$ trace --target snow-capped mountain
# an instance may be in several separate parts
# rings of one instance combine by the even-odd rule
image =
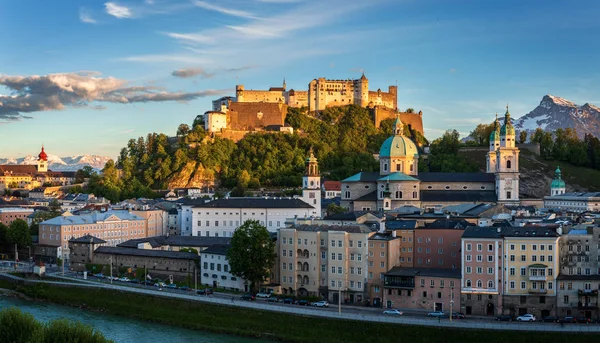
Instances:
[[[76,171],[88,165],[97,170],[101,170],[109,159],[112,158],[106,156],[92,155],[85,155],[65,157],[60,157],[56,155],[48,154],[47,157],[48,159],[49,169],[55,171]],[[33,165],[37,164],[38,157],[36,156],[28,155],[24,157],[15,159],[6,159],[0,158],[0,164],[22,164],[26,165],[33,164]]]
[[[512,121],[517,131],[525,130],[530,132],[535,130],[539,127],[546,131],[553,131],[559,128],[575,128],[580,138],[588,133],[600,138],[600,108],[588,103],[580,106],[566,99],[551,95],[546,95],[535,109],[524,116]]]

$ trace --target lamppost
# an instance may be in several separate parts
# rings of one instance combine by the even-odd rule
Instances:
[[[145,288],[146,287],[147,279],[147,273],[146,262],[144,265],[144,280],[143,284]]]
[[[451,292],[450,297],[451,297],[450,302],[450,313],[449,317],[451,323],[452,322],[453,312],[453,307],[454,303],[453,296],[453,288],[451,288]]]
[[[338,314],[341,315],[341,297],[342,283],[343,282],[338,280]]]
[[[113,282],[112,271],[112,257],[113,256],[109,257],[110,265],[110,280],[111,286]]]

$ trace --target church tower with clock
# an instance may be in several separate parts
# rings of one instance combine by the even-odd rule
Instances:
[[[312,217],[321,218],[321,179],[319,171],[318,162],[311,147],[309,152],[309,156],[306,160],[306,172],[303,181],[302,200],[312,206],[313,206]]]
[[[496,190],[497,198],[499,203],[515,204],[519,204],[519,150],[516,146],[515,130],[511,122],[510,114],[507,107],[503,124],[500,128],[499,132],[492,132],[493,136],[499,133],[499,139],[495,136],[494,138],[499,145],[490,143],[490,154],[495,154],[495,159],[494,163],[488,163],[488,172],[493,172],[496,176]],[[495,170],[490,170],[493,164]]]

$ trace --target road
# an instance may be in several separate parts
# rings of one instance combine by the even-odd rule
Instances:
[[[575,332],[600,333],[600,324],[569,324],[563,326],[551,323],[538,323],[498,322],[491,320],[478,320],[474,319],[456,320],[428,318],[421,315],[384,316],[381,309],[342,306],[342,312],[338,313],[337,307],[321,308],[267,302],[263,300],[255,301],[245,301],[240,299],[238,295],[224,293],[214,294],[210,296],[201,296],[189,291],[163,289],[159,291],[157,287],[124,283],[116,281],[111,285],[105,279],[100,281],[94,277],[89,280],[83,280],[80,276],[73,281],[74,273],[65,273],[64,281],[52,281],[47,283],[56,284],[71,285],[79,287],[93,287],[117,290],[164,297],[233,306],[311,316],[397,324],[476,329],[530,331]],[[62,279],[62,273],[55,273],[51,276]],[[17,278],[13,276],[8,277]]]

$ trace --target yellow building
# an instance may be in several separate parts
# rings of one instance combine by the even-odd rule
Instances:
[[[500,313],[508,313],[514,315],[533,314],[538,317],[544,317],[550,315],[556,315],[556,291],[557,287],[556,280],[559,270],[559,236],[554,230],[543,227],[512,227],[503,229],[504,268],[503,299],[503,308]]]

